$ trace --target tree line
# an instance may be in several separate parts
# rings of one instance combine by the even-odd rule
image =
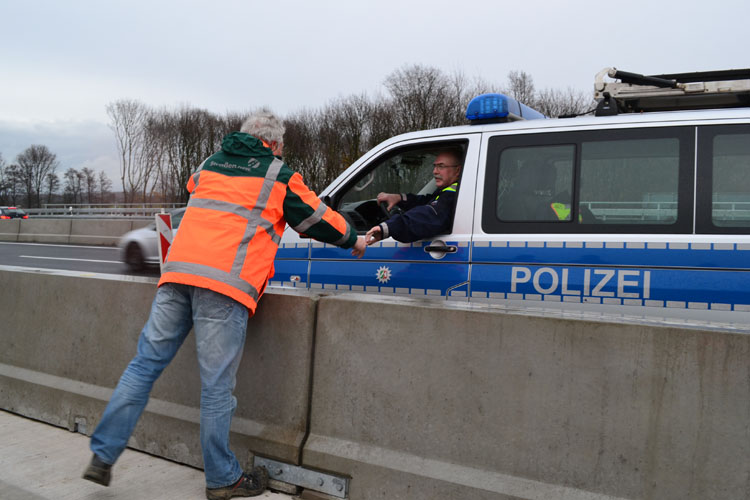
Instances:
[[[29,208],[38,208],[45,204],[54,203],[78,204],[85,203],[110,203],[114,201],[111,181],[104,171],[97,172],[87,167],[79,169],[69,168],[62,174],[62,180],[56,171],[60,165],[56,155],[44,145],[31,145],[17,156],[14,163],[8,165],[0,152],[0,205],[17,205]]]
[[[368,150],[392,136],[412,131],[465,124],[465,109],[471,99],[481,93],[498,92],[513,97],[550,117],[587,112],[593,107],[593,99],[574,89],[536,89],[531,76],[523,71],[511,71],[503,84],[492,84],[480,78],[469,78],[459,71],[447,73],[437,68],[417,64],[400,67],[385,78],[381,95],[358,94],[338,98],[319,108],[306,108],[285,117],[284,159],[290,167],[301,173],[311,188],[318,192]],[[154,109],[137,100],[121,99],[108,104],[106,110],[115,136],[124,202],[186,202],[189,196],[185,187],[189,177],[204,159],[218,150],[225,134],[239,129],[247,113],[229,112],[222,116],[186,105],[176,109]],[[15,165],[0,170],[0,199],[23,199],[28,207],[38,206],[60,190],[60,179],[55,175],[56,158],[45,146],[33,146],[19,156]],[[111,183],[103,172],[97,176],[85,168],[80,171],[71,168],[64,174],[62,195],[66,203],[103,201],[107,193],[111,194]]]
[[[386,94],[372,98],[365,95],[354,95],[336,100],[319,109],[298,111],[285,119],[286,131],[284,148],[285,160],[291,167],[301,173],[312,189],[320,191],[363,154],[384,140],[399,134],[419,130],[468,124],[465,115],[466,107],[472,98],[485,93],[501,93],[518,100],[550,117],[586,113],[594,108],[593,98],[571,88],[537,90],[530,75],[522,71],[511,71],[503,84],[491,84],[480,78],[469,79],[462,72],[446,73],[437,68],[420,65],[409,65],[396,70],[386,78],[383,84]]]
[[[368,150],[389,137],[411,131],[465,124],[465,110],[471,98],[483,93],[500,92],[517,99],[550,117],[587,112],[594,106],[591,98],[570,88],[536,90],[531,76],[521,71],[511,71],[505,84],[491,84],[479,78],[469,79],[462,72],[447,73],[437,68],[420,65],[407,65],[391,73],[383,82],[385,94],[372,97],[362,94],[339,98],[319,108],[304,109],[285,117],[284,160],[295,170],[301,173],[312,189],[319,191]],[[107,110],[118,144],[121,180],[126,201],[186,202],[188,197],[185,186],[189,177],[206,157],[219,149],[222,137],[232,131],[238,130],[246,113],[235,112],[220,116],[187,105],[176,110],[162,109],[154,110],[135,100],[118,100],[108,105]]]

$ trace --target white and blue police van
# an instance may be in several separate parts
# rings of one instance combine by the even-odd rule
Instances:
[[[391,216],[375,201],[379,192],[424,194],[434,192],[433,162],[439,151],[458,148],[464,155],[452,231],[423,242],[401,243],[388,238],[368,248],[362,260],[352,257],[349,251],[301,237],[288,227],[282,238],[271,285],[335,292],[348,291],[448,300],[541,306],[603,308],[627,311],[645,310],[750,313],[750,70],[742,70],[646,76],[606,68],[597,76],[595,86],[596,111],[593,116],[551,119],[502,94],[477,96],[467,107],[469,125],[403,134],[381,143],[353,164],[321,193],[321,198],[350,221],[361,234]]]

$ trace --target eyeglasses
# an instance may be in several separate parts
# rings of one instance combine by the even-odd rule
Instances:
[[[440,163],[435,163],[437,164],[433,164],[433,168],[436,168],[440,170],[445,170],[443,169],[450,168],[458,167],[461,165],[447,165]]]

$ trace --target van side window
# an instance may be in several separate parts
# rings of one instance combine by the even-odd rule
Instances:
[[[499,134],[489,138],[481,224],[485,233],[673,233],[688,234],[693,232],[693,220],[695,173],[695,126],[626,128],[528,134]]]
[[[570,208],[572,203],[573,171],[575,152],[575,147],[569,144],[561,146],[546,146],[509,148],[503,151],[500,157],[500,165],[498,183],[497,217],[503,221],[570,221]]]
[[[713,139],[712,178],[712,203],[711,216],[713,224],[720,227],[750,227],[750,133],[745,134],[718,134]]]
[[[433,176],[433,164],[436,157],[442,150],[449,148],[465,151],[466,141],[453,141],[444,143],[421,144],[417,147],[402,148],[389,152],[377,159],[334,197],[334,208],[339,212],[360,232],[365,232],[389,217],[377,203],[376,199],[379,192],[395,193],[431,194],[437,189]]]
[[[696,232],[700,234],[750,234],[750,125],[741,124],[715,125],[698,127],[698,150],[697,155],[698,189],[696,193],[697,206],[696,213]]]
[[[657,224],[672,224],[676,221],[679,181],[679,140],[672,138],[647,139],[582,142],[581,149],[580,200],[580,211],[592,217],[581,217],[581,223],[638,224],[646,223]]]

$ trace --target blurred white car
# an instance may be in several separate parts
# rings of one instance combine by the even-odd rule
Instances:
[[[158,234],[155,222],[151,222],[147,226],[129,232],[122,236],[119,241],[118,246],[121,252],[121,260],[133,271],[141,271],[147,266],[159,266]],[[185,208],[182,208],[170,211],[173,231],[175,235],[185,211]]]

